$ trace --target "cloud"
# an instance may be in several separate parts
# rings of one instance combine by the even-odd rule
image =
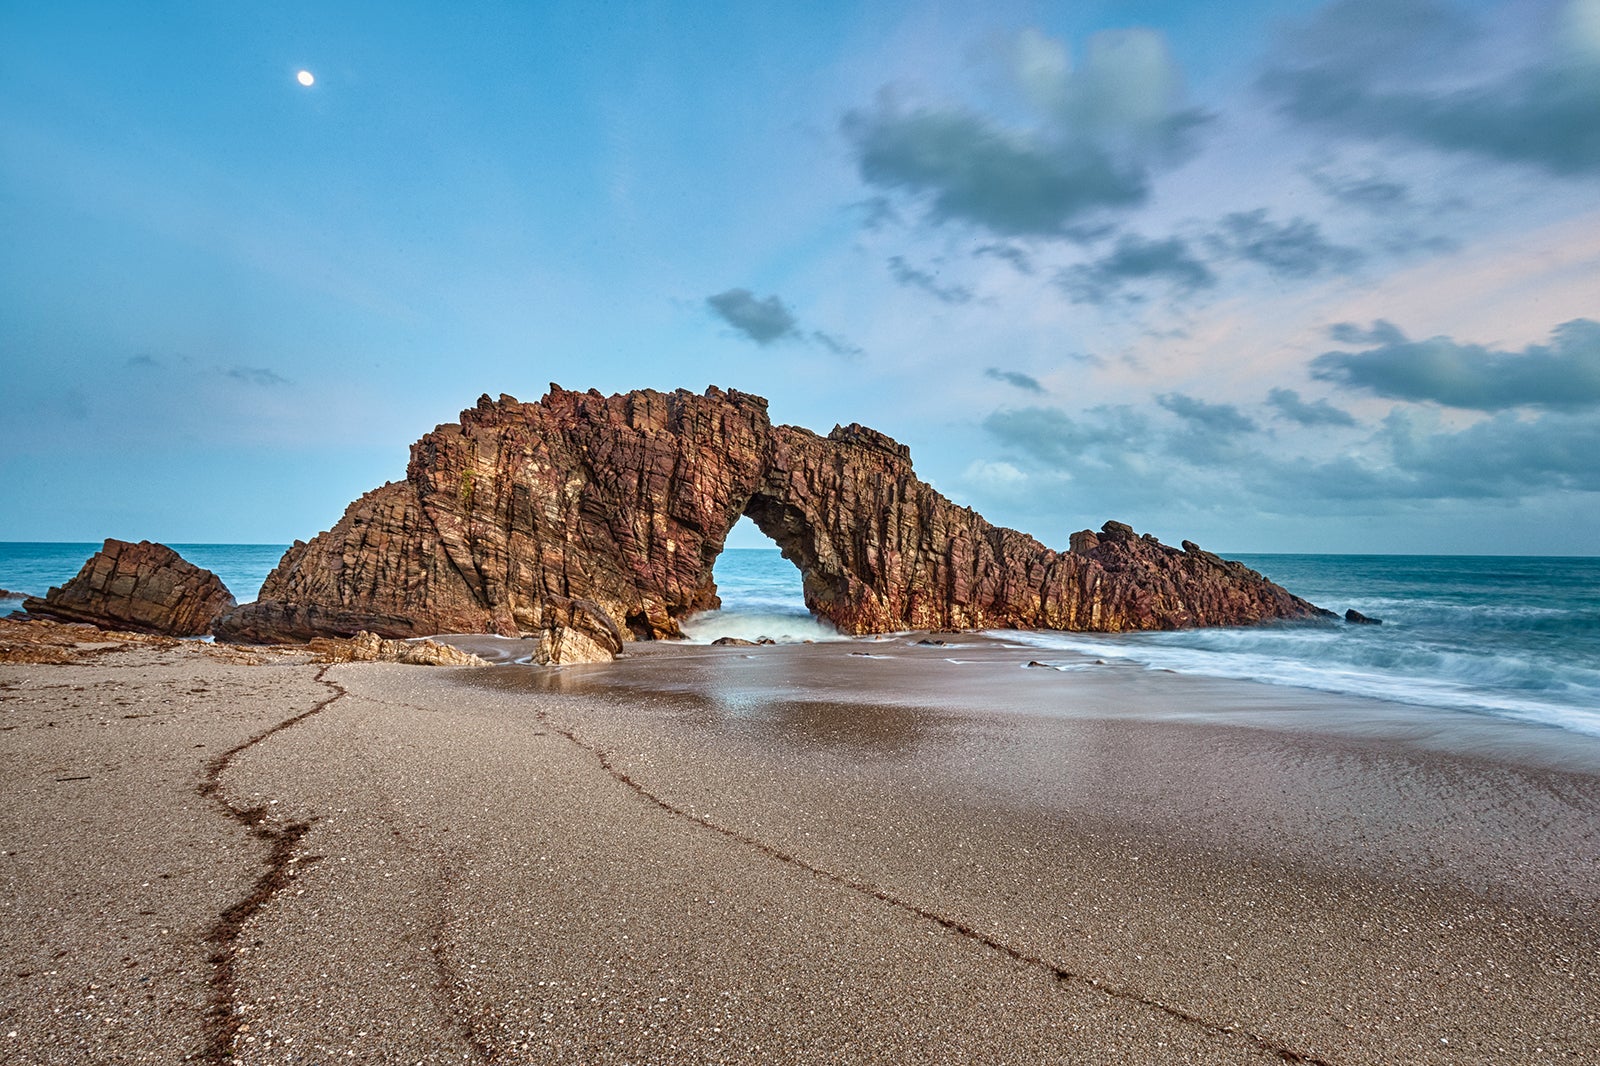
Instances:
[[[891,201],[887,196],[875,196],[850,206],[862,210],[861,227],[869,232],[903,224],[903,220]]]
[[[1144,170],[1121,164],[1091,144],[1064,150],[1002,129],[981,116],[961,110],[921,109],[907,113],[884,103],[872,112],[854,111],[845,117],[844,130],[854,146],[860,175],[869,185],[923,199],[926,217],[935,225],[958,220],[1001,235],[1060,235],[1073,220],[1097,209],[1137,206],[1149,195]]]
[[[1253,420],[1241,413],[1234,405],[1209,403],[1180,393],[1169,393],[1155,397],[1158,404],[1182,419],[1210,432],[1231,435],[1253,432],[1258,428]]]
[[[1461,11],[1438,0],[1335,0],[1301,23],[1286,27],[1282,41],[1283,59],[1296,65],[1317,64],[1347,72],[1374,75],[1396,70],[1429,69],[1452,59],[1481,36],[1479,30]]]
[[[1384,429],[1396,469],[1410,480],[1409,492],[1429,498],[1518,498],[1548,490],[1600,491],[1600,464],[1593,458],[1600,453],[1600,419],[1562,413],[1527,421],[1506,412],[1457,432],[1439,433],[1406,412],[1392,414]]]
[[[1216,279],[1211,269],[1193,253],[1188,242],[1179,237],[1151,240],[1132,234],[1125,234],[1119,238],[1110,252],[1097,260],[1063,269],[1056,276],[1056,282],[1074,302],[1097,304],[1119,295],[1129,286],[1152,282],[1164,283],[1182,296],[1215,285]]]
[[[1174,393],[1157,399],[1159,404],[1179,417],[1176,429],[1164,426],[1145,412],[1126,405],[1094,407],[1073,417],[1057,407],[1040,406],[998,409],[983,421],[985,430],[1012,453],[1039,468],[1114,487],[1117,492],[1159,497],[1178,469],[1223,467],[1236,460],[1256,425],[1230,405],[1210,404]]]
[[[1195,131],[1208,119],[1201,112],[1181,106],[1181,76],[1161,34],[1151,30],[1123,30],[1097,34],[1088,40],[1082,64],[1073,69],[1063,44],[1033,30],[1019,35],[1006,57],[1007,73],[1034,111],[1034,121],[1024,128],[1009,127],[994,118],[955,104],[906,108],[884,93],[873,107],[848,111],[841,122],[862,180],[882,193],[911,199],[931,224],[961,223],[1002,236],[1071,237],[1075,225],[1100,212],[1135,207],[1147,200],[1151,170],[1181,158],[1191,148]]]
[[[1089,140],[1103,147],[1122,149],[1148,161],[1183,156],[1192,148],[1192,135],[1209,117],[1183,104],[1183,76],[1162,33],[1151,28],[1105,30],[1087,37],[1081,62],[1074,67],[1065,43],[1030,28],[1015,37],[1008,62],[1010,76],[1034,108],[1051,121],[1051,128],[1070,139]]]
[[[1020,372],[1003,370],[993,367],[985,369],[985,377],[1006,383],[1020,389],[1034,393],[1043,394],[1047,391],[1038,380],[1031,376]]]
[[[809,334],[810,340],[835,355],[847,358],[860,358],[864,353],[863,349],[836,336],[819,330],[814,330]]]
[[[1208,243],[1215,253],[1256,263],[1279,275],[1297,278],[1348,271],[1361,261],[1363,255],[1354,249],[1333,244],[1324,237],[1318,224],[1299,217],[1283,223],[1271,221],[1265,208],[1229,214],[1222,219],[1217,232],[1208,237]]]
[[[1328,330],[1329,336],[1339,343],[1352,345],[1361,344],[1384,345],[1402,343],[1406,340],[1403,332],[1393,324],[1385,320],[1379,319],[1374,322],[1370,328],[1363,328],[1354,323],[1345,322],[1332,325]]]
[[[1183,421],[1175,433],[1145,411],[1122,405],[1095,407],[1074,415],[1047,405],[997,410],[985,419],[983,429],[1005,454],[1000,458],[1027,477],[1000,486],[982,485],[982,491],[1005,498],[1026,499],[1036,508],[1045,500],[1072,500],[1072,509],[1083,508],[1097,514],[1129,515],[1150,507],[1163,514],[1201,502],[1207,506],[1225,497],[1241,445],[1231,438],[1210,438],[1203,429]]]
[[[705,298],[710,311],[747,338],[762,346],[789,341],[814,344],[837,356],[856,358],[864,354],[862,349],[835,335],[819,330],[803,330],[797,318],[776,294],[757,299],[749,289],[735,288]]]
[[[1348,455],[1321,461],[1306,458],[1279,460],[1263,457],[1252,487],[1266,499],[1277,493],[1285,502],[1297,499],[1381,510],[1395,506],[1414,507],[1423,501],[1484,500],[1507,504],[1552,492],[1600,492],[1600,466],[1591,459],[1600,450],[1600,421],[1591,416],[1551,414],[1528,422],[1506,412],[1458,431],[1443,431],[1428,420],[1402,411],[1390,414],[1373,443],[1374,451],[1363,460]]]
[[[1372,175],[1360,176],[1330,173],[1325,170],[1313,169],[1306,172],[1313,184],[1325,195],[1338,203],[1379,216],[1388,216],[1402,213],[1414,207],[1415,203],[1410,187],[1404,183]]]
[[[941,302],[948,304],[966,304],[974,298],[974,292],[968,287],[960,285],[940,285],[933,274],[916,268],[907,263],[903,257],[896,255],[887,260],[892,277],[901,285],[920,289]]]
[[[223,370],[224,375],[232,379],[252,385],[264,387],[273,387],[293,384],[290,380],[267,368],[240,366],[233,366]]]
[[[1268,393],[1267,404],[1274,408],[1278,416],[1302,426],[1354,426],[1358,423],[1353,416],[1324,399],[1311,403],[1304,401],[1296,390],[1275,387]]]
[[[760,345],[766,345],[782,339],[799,337],[797,320],[777,295],[770,295],[764,299],[757,299],[749,289],[734,288],[708,297],[706,301],[711,311],[732,327]]]
[[[1225,467],[1238,461],[1248,448],[1247,440],[1259,430],[1257,424],[1233,405],[1211,403],[1180,393],[1169,393],[1156,396],[1157,404],[1180,419],[1178,431],[1169,433],[1158,444],[1166,454],[1192,466]]]
[[[1282,277],[1299,278],[1350,270],[1364,258],[1358,250],[1329,242],[1317,223],[1299,217],[1280,223],[1271,219],[1265,208],[1225,215],[1200,242],[1216,259],[1204,260],[1189,239],[1176,235],[1156,240],[1125,232],[1102,257],[1058,271],[1055,281],[1075,303],[1101,304],[1115,297],[1138,301],[1144,293],[1127,293],[1130,288],[1156,282],[1170,288],[1177,296],[1186,296],[1217,285],[1216,263],[1222,259],[1255,263]]]
[[[1286,51],[1259,80],[1262,88],[1288,117],[1357,139],[1397,142],[1535,167],[1557,175],[1600,177],[1600,49],[1588,40],[1594,0],[1570,2],[1565,32],[1550,41],[1540,59],[1516,71],[1481,78],[1458,53],[1477,31],[1452,10],[1425,0],[1349,0],[1331,5],[1289,40]]]
[[[1591,60],[1600,61],[1600,0],[1569,0],[1563,11],[1561,42],[1568,52],[1580,60]]]
[[[1057,407],[1023,407],[998,410],[984,420],[984,431],[1011,451],[1042,466],[1080,472],[1090,469],[1109,469],[1126,472],[1139,465],[1138,450],[1128,447],[1128,441],[1150,439],[1150,420],[1128,407],[1095,407],[1074,418]]]
[[[1312,377],[1361,389],[1389,398],[1484,411],[1499,411],[1521,406],[1573,410],[1600,406],[1600,323],[1587,319],[1576,319],[1556,327],[1548,345],[1530,345],[1519,352],[1498,351],[1441,337],[1411,342],[1391,324],[1380,321],[1365,333],[1345,323],[1334,328],[1335,339],[1375,345],[1359,352],[1335,351],[1318,356],[1311,364]]]
[[[1187,418],[1175,433],[1137,408],[1097,407],[1073,416],[1053,407],[1004,409],[993,412],[982,425],[1020,477],[1009,477],[1001,496],[1037,500],[1040,491],[1062,496],[1061,484],[1070,482],[1076,506],[1113,514],[1152,505],[1164,513],[1225,509],[1233,517],[1252,511],[1289,516],[1379,514],[1413,511],[1443,501],[1481,501],[1504,507],[1552,493],[1600,492],[1600,418],[1591,413],[1550,413],[1529,421],[1508,411],[1459,430],[1445,429],[1425,412],[1394,411],[1368,439],[1335,454],[1295,453],[1275,439],[1271,450],[1260,447],[1260,436],[1225,428],[1216,433]]]
[[[1004,485],[1018,485],[1026,483],[1028,475],[1011,463],[1003,461],[974,460],[963,472],[963,476],[967,481],[997,483]]]
[[[1026,251],[1014,245],[999,243],[988,243],[980,246],[973,250],[974,257],[990,257],[997,258],[1009,263],[1020,273],[1031,275],[1034,271],[1032,259]]]

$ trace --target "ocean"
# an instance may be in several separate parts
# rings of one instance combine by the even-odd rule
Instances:
[[[1384,621],[1382,625],[1272,626],[1115,635],[1012,633],[1009,638],[1040,647],[1129,660],[1154,668],[1374,697],[1461,713],[1482,713],[1537,722],[1600,736],[1600,558],[1240,554],[1232,556],[1308,600],[1342,615],[1347,608]]]
[[[1600,558],[1329,555],[1235,555],[1243,562],[1305,598],[1342,615],[1348,607],[1384,621],[1382,625],[1277,626],[1115,635],[1005,631],[1004,638],[1041,649],[1131,661],[1153,668],[1382,698],[1451,712],[1497,715],[1600,736]],[[683,628],[691,640],[704,643],[723,635],[784,641],[844,639],[804,609],[799,572],[774,549],[729,548],[715,568],[724,609],[691,619]],[[71,578],[99,544],[0,543],[0,588],[38,596]],[[217,573],[241,603],[253,599],[286,545],[173,545],[184,557]],[[0,614],[20,605],[0,599]]]

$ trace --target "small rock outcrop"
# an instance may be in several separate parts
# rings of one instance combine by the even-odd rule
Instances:
[[[617,654],[609,646],[596,640],[588,633],[555,622],[538,634],[538,641],[531,660],[540,665],[561,665],[612,661]]]
[[[1383,624],[1383,619],[1367,616],[1351,608],[1345,612],[1344,619],[1348,624],[1367,625],[1379,625]]]
[[[625,638],[613,619],[599,604],[589,600],[552,596],[547,600],[544,615],[544,627],[539,633],[533,660],[542,665],[605,662],[612,661],[621,651]]]
[[[405,641],[384,639],[370,632],[361,632],[350,638],[316,638],[307,645],[319,663],[386,662],[427,666],[486,666],[491,664],[478,656],[439,642],[428,640]]]
[[[1189,544],[1175,550],[1116,522],[1072,536],[1071,551],[1059,552],[951,502],[914,475],[907,446],[861,425],[836,426],[827,436],[770,422],[765,399],[736,391],[577,393],[554,386],[538,404],[485,396],[457,422],[440,426],[413,445],[405,480],[386,485],[357,500],[331,530],[291,548],[263,585],[259,600],[229,613],[215,630],[224,639],[263,643],[369,631],[391,638],[460,631],[539,636],[552,655],[600,653],[629,640],[680,636],[683,618],[720,606],[712,567],[737,519],[747,515],[801,572],[806,605],[845,633],[1014,627],[1110,631],[1246,624],[1329,616],[1256,573]]]
[[[216,575],[187,561],[166,545],[145,541],[133,543],[107,538],[101,550],[91,557],[76,576],[59,588],[51,588],[45,597],[28,597],[22,604],[28,616],[67,622],[87,623],[103,628],[179,637],[207,635],[221,615],[235,607],[234,598]]]

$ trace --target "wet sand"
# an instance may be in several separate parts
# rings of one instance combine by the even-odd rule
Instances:
[[[971,638],[933,648],[901,640],[755,648],[639,647],[611,666],[464,670],[375,665],[311,666],[292,656],[242,666],[194,646],[133,648],[68,665],[0,665],[0,766],[5,782],[0,1061],[497,1062],[1545,1062],[1600,1058],[1600,741],[1539,727],[1053,657],[1062,670],[1022,666],[1040,652]]]

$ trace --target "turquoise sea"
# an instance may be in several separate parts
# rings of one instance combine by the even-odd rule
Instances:
[[[1329,555],[1234,555],[1296,593],[1341,615],[1348,608],[1385,620],[1382,626],[1282,626],[1120,635],[1007,632],[1006,638],[1038,647],[1134,661],[1154,668],[1383,698],[1448,711],[1513,717],[1600,736],[1600,558]],[[692,620],[684,627],[691,640],[706,641],[727,635],[788,641],[840,638],[804,609],[798,571],[775,550],[729,548],[718,561],[716,575],[725,608]],[[100,545],[0,543],[0,589],[38,595],[70,578]],[[241,603],[253,599],[286,545],[173,545],[184,557],[217,573]],[[0,613],[20,604],[0,600]]]

